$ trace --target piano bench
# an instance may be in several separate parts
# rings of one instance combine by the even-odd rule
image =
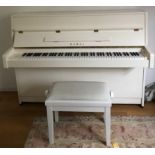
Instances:
[[[47,97],[45,103],[47,111],[48,131],[50,145],[54,143],[54,130],[53,111],[55,115],[55,121],[58,121],[58,111],[62,111],[83,112],[103,112],[104,114],[103,116],[105,124],[105,132],[106,144],[107,146],[111,146],[111,101],[110,91],[108,89],[107,84],[103,82],[99,82],[73,81],[67,81],[63,82],[56,82],[54,83],[52,88],[45,93],[47,93]]]

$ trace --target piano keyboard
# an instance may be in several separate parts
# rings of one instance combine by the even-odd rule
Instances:
[[[148,60],[142,48],[135,48],[84,48],[65,48],[61,49],[57,48],[49,48],[43,49],[45,48],[24,49],[16,49],[16,51],[9,59],[9,65],[15,67],[21,68],[22,67],[38,68],[49,67],[58,67],[62,68],[67,67],[71,68],[75,67],[80,68],[80,67],[95,68],[95,67],[99,68],[103,67],[105,68],[109,67],[113,68],[136,67],[144,67],[148,65]]]
[[[23,53],[22,56],[23,57],[138,57],[142,56],[142,54],[138,52],[72,52],[74,53],[70,52],[47,52],[43,53],[39,52],[38,53],[30,52],[25,52],[27,53]]]

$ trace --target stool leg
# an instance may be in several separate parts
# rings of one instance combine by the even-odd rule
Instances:
[[[110,107],[106,107],[105,110],[104,115],[105,129],[106,144],[107,146],[111,146],[111,108]]]
[[[49,139],[49,143],[52,144],[54,143],[54,125],[53,116],[53,112],[52,108],[48,107],[47,108],[47,114],[48,128],[48,133]]]
[[[55,122],[58,122],[59,120],[59,113],[60,112],[56,111],[54,113],[55,118]]]

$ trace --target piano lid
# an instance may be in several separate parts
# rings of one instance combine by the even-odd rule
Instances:
[[[121,12],[117,13],[111,12],[113,13],[95,12],[88,12],[76,13],[68,12],[66,13],[39,14],[30,14],[16,15],[12,16],[12,31],[14,35],[14,47],[80,47],[85,47],[119,46],[143,46],[147,44],[146,25],[146,13],[142,12]]]

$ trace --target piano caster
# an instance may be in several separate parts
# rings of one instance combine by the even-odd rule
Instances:
[[[18,102],[20,106],[21,105],[23,104],[22,100],[18,98]]]
[[[19,102],[19,105],[22,105],[23,103],[24,102]]]
[[[138,104],[138,105],[140,108],[144,108],[144,105],[142,104]]]
[[[143,108],[144,108],[144,105],[141,104],[140,107]]]

